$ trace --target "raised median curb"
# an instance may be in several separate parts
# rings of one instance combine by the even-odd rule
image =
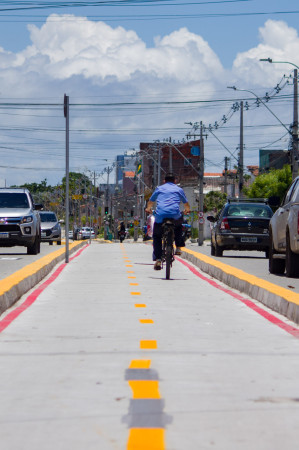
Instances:
[[[60,249],[53,252],[22,268],[4,279],[0,280],[0,314],[1,314],[16,302],[18,299],[32,288],[46,276],[47,276],[56,264],[65,258],[65,248],[61,247]],[[70,254],[87,244],[83,241],[79,241],[69,245],[69,252]]]
[[[257,300],[273,310],[283,315],[299,325],[299,294],[255,276],[247,273],[241,270],[223,263],[203,254],[191,250],[187,248],[182,248],[182,257],[198,267],[204,272],[233,288],[245,293],[252,298]]]

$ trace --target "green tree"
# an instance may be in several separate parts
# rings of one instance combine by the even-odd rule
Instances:
[[[282,169],[271,169],[270,172],[257,176],[251,186],[243,189],[243,193],[249,198],[268,198],[272,196],[278,196],[282,200],[285,194],[285,193],[292,181],[292,176],[291,169],[289,165],[285,165]]]
[[[41,183],[32,182],[34,183],[23,183],[25,184],[18,186],[21,188],[27,188],[32,194],[36,194],[44,192],[52,192],[54,188],[51,186],[47,184],[47,179],[45,179],[40,182]],[[17,186],[13,186],[11,187],[15,187]]]
[[[204,201],[204,212],[213,212],[217,214],[222,208],[226,202],[227,196],[227,194],[217,191],[211,191],[206,194]]]

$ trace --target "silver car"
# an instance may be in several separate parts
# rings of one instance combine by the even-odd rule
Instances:
[[[41,240],[40,217],[37,210],[42,208],[42,204],[35,204],[31,195],[27,189],[19,188],[0,188],[0,247],[24,246],[27,247],[27,254],[32,255],[40,254],[40,238]]]
[[[41,220],[41,242],[49,242],[50,245],[53,245],[53,242],[57,241],[57,245],[61,245],[61,227],[59,222],[55,213],[50,211],[40,211],[39,215]]]
[[[285,271],[287,277],[299,277],[299,177],[297,177],[290,186],[282,202],[271,219],[270,224],[270,241],[269,264],[269,272],[273,274],[283,274]]]
[[[95,233],[93,229],[89,227],[83,227],[79,230],[78,234],[78,238],[79,240],[90,239],[88,238],[94,239],[95,237]]]

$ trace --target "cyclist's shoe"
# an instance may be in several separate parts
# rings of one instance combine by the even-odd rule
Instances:
[[[154,265],[154,270],[161,270],[162,266],[161,268],[161,260],[158,259],[158,261],[157,259]]]
[[[182,253],[182,251],[180,247],[176,247],[175,255],[181,255]]]

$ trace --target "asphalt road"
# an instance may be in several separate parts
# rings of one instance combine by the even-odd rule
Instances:
[[[199,246],[195,243],[187,243],[187,247],[194,251],[202,253],[216,260],[237,268],[270,282],[299,293],[299,278],[288,278],[284,275],[274,275],[269,273],[268,268],[268,259],[264,257],[265,252],[251,251],[224,251],[223,257],[215,257],[211,256],[211,249],[209,241],[205,241],[204,246]]]
[[[153,271],[152,250],[150,245],[128,243],[100,245],[94,242],[50,277],[46,285],[42,283],[38,290],[22,298],[0,322],[0,386],[1,404],[0,408],[1,448],[18,450],[26,445],[31,450],[81,450],[85,448],[89,450],[203,450],[208,449],[237,450],[297,450],[299,411],[298,393],[299,339],[288,332],[288,328],[279,328],[271,317],[265,318],[230,290],[201,273],[192,271],[178,259],[174,264],[170,280],[165,280],[165,271]]]

